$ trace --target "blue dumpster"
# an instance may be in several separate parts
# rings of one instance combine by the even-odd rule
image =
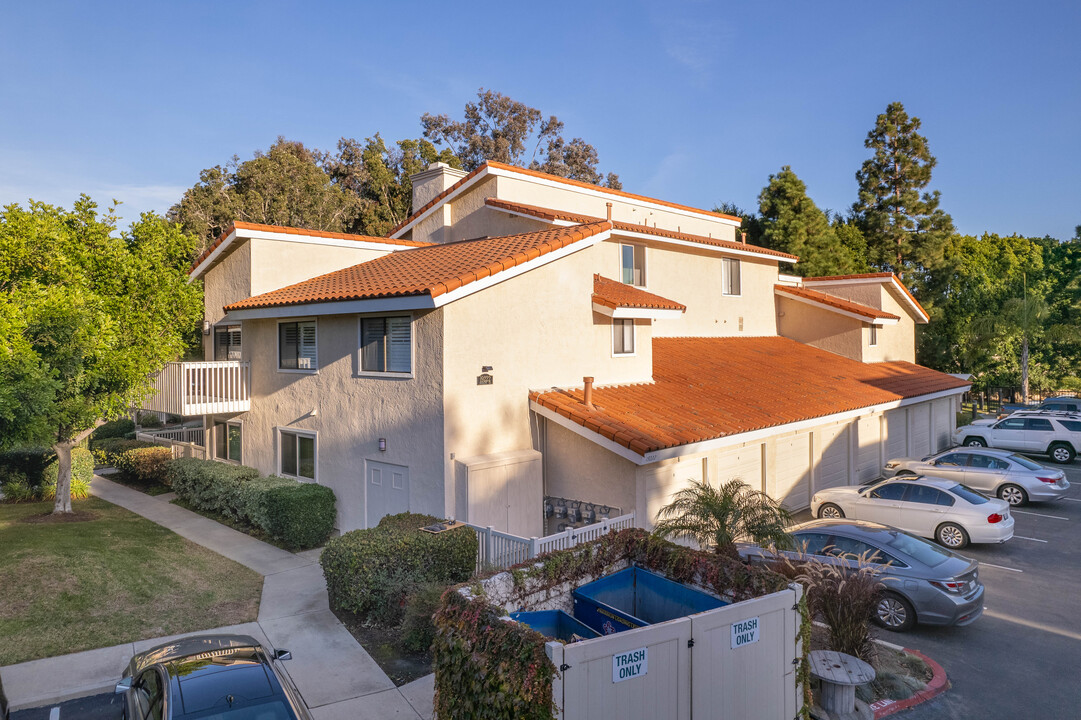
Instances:
[[[706,593],[670,580],[660,575],[638,567],[631,567],[584,585],[573,591],[574,617],[602,634],[610,634],[678,618],[724,606],[728,603]]]
[[[511,618],[528,626],[546,636],[568,643],[584,639],[598,638],[598,633],[562,610],[550,610],[548,611],[522,611],[511,613]]]

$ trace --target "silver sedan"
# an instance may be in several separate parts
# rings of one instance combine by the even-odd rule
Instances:
[[[951,449],[922,459],[900,458],[888,461],[884,468],[886,476],[925,475],[947,478],[990,495],[994,495],[1014,506],[1022,505],[1029,502],[1058,500],[1068,493],[1070,486],[1062,470],[1049,468],[1013,452],[986,448],[965,447]]]

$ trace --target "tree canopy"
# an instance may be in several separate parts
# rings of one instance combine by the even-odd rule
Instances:
[[[864,144],[874,152],[855,175],[859,185],[859,196],[852,209],[867,240],[869,258],[872,264],[884,270],[892,271],[902,278],[910,271],[931,267],[940,260],[943,247],[954,229],[951,217],[939,208],[940,192],[923,192],[930,182],[932,170],[937,162],[930,152],[927,140],[917,132],[921,126],[920,118],[909,117],[901,102],[893,102],[876,119],[875,127],[868,134]]]
[[[0,215],[0,446],[39,444],[53,447],[60,459],[55,511],[70,512],[70,450],[91,431],[99,419],[121,416],[147,391],[150,376],[183,353],[187,335],[202,313],[200,287],[187,282],[186,270],[195,240],[155,214],[145,214],[125,232],[117,234],[114,214],[99,215],[96,205],[85,195],[69,210],[31,201],[28,208],[9,204]]]

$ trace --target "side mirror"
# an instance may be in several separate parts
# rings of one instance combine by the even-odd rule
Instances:
[[[125,693],[130,689],[132,682],[133,678],[129,677],[124,678],[117,683],[114,690],[115,694],[121,694]]]
[[[274,656],[276,660],[283,661],[287,661],[292,659],[292,655],[290,651],[284,649],[276,650]]]

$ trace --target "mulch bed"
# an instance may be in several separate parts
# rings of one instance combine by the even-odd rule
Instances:
[[[430,652],[417,653],[408,651],[400,647],[399,643],[401,632],[398,628],[387,628],[368,625],[361,619],[351,613],[343,611],[333,611],[358,642],[388,676],[397,688],[433,672],[432,664],[433,660]]]

